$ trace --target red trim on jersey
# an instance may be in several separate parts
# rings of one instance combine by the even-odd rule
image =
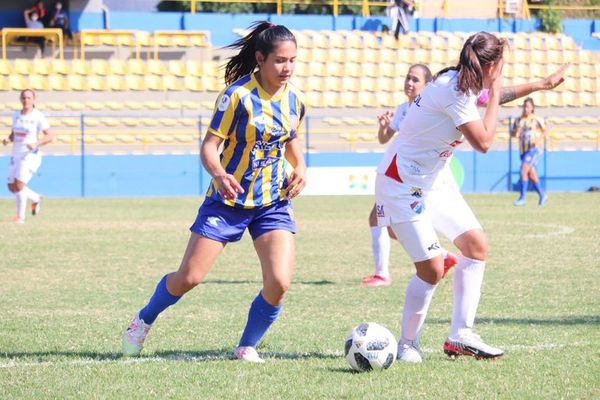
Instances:
[[[396,161],[397,155],[394,155],[394,156],[389,166],[385,172],[384,175],[389,177],[390,178],[395,180],[398,182],[403,183],[403,182],[398,172]]]

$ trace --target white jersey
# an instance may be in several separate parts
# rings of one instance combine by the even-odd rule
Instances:
[[[478,94],[466,95],[457,90],[457,71],[448,71],[427,86],[415,100],[409,109],[400,127],[401,134],[396,136],[378,167],[377,172],[384,175],[396,157],[397,172],[402,181],[426,190],[431,188],[437,176],[449,162],[455,147],[462,143],[465,139],[457,127],[466,123],[481,119],[476,106]]]
[[[396,132],[400,130],[400,126],[406,115],[410,106],[410,102],[406,102],[400,105],[399,105],[395,111],[394,115],[390,124],[390,128],[394,131]]]
[[[27,114],[23,114],[19,111],[14,114],[12,123],[13,141],[13,155],[19,155],[30,151],[27,147],[28,144],[32,144],[37,142],[39,133],[50,128],[47,120],[43,114],[37,109],[34,109]]]

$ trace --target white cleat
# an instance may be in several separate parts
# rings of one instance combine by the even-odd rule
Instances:
[[[452,338],[448,337],[444,344],[444,353],[453,358],[459,355],[472,356],[478,359],[492,359],[500,357],[504,354],[504,351],[486,344],[481,340],[480,336],[469,329],[462,329],[456,337]]]
[[[235,350],[235,357],[239,360],[255,363],[264,363],[265,361],[259,356],[254,347],[248,346],[238,346]]]
[[[152,325],[147,324],[136,315],[136,316],[122,336],[122,351],[124,356],[138,356],[143,348],[143,344]]]
[[[411,343],[402,342],[398,344],[397,360],[409,363],[422,363],[422,357],[419,350],[418,345]]]

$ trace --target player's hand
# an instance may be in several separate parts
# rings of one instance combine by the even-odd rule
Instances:
[[[29,149],[27,150],[33,151],[37,149],[37,146],[34,144],[28,144],[25,146]]]
[[[2,138],[2,143],[5,147],[8,143],[8,140],[4,138],[3,140]]]
[[[217,184],[219,194],[227,200],[235,200],[238,194],[244,193],[244,190],[233,175],[229,174],[225,174],[223,175],[219,175],[214,177]]]
[[[289,180],[288,184],[287,193],[288,198],[291,199],[295,198],[304,188],[306,184],[306,167],[302,166],[303,167],[296,167],[293,171],[288,179]]]
[[[559,85],[564,82],[565,78],[564,77],[566,70],[570,67],[570,63],[564,64],[555,72],[542,80],[542,84],[543,90],[551,90]]]
[[[380,130],[384,130],[388,128],[390,126],[392,118],[393,118],[393,112],[387,111],[387,112],[381,115],[377,116],[379,127]]]

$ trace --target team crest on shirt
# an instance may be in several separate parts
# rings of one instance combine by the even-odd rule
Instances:
[[[375,205],[376,211],[376,216],[379,218],[383,218],[385,217],[384,206],[379,204],[377,204]]]
[[[284,128],[279,124],[275,122],[274,123],[271,133],[272,136],[282,136],[286,134],[286,132]]]
[[[231,101],[231,98],[226,94],[224,94],[221,98],[217,107],[218,110],[222,112],[223,112],[228,108]]]
[[[411,209],[417,214],[421,214],[424,211],[424,207],[422,203],[418,201],[416,201],[410,204]]]
[[[416,187],[412,187],[410,190],[411,196],[418,198],[420,198],[423,196],[423,192],[421,188]]]

